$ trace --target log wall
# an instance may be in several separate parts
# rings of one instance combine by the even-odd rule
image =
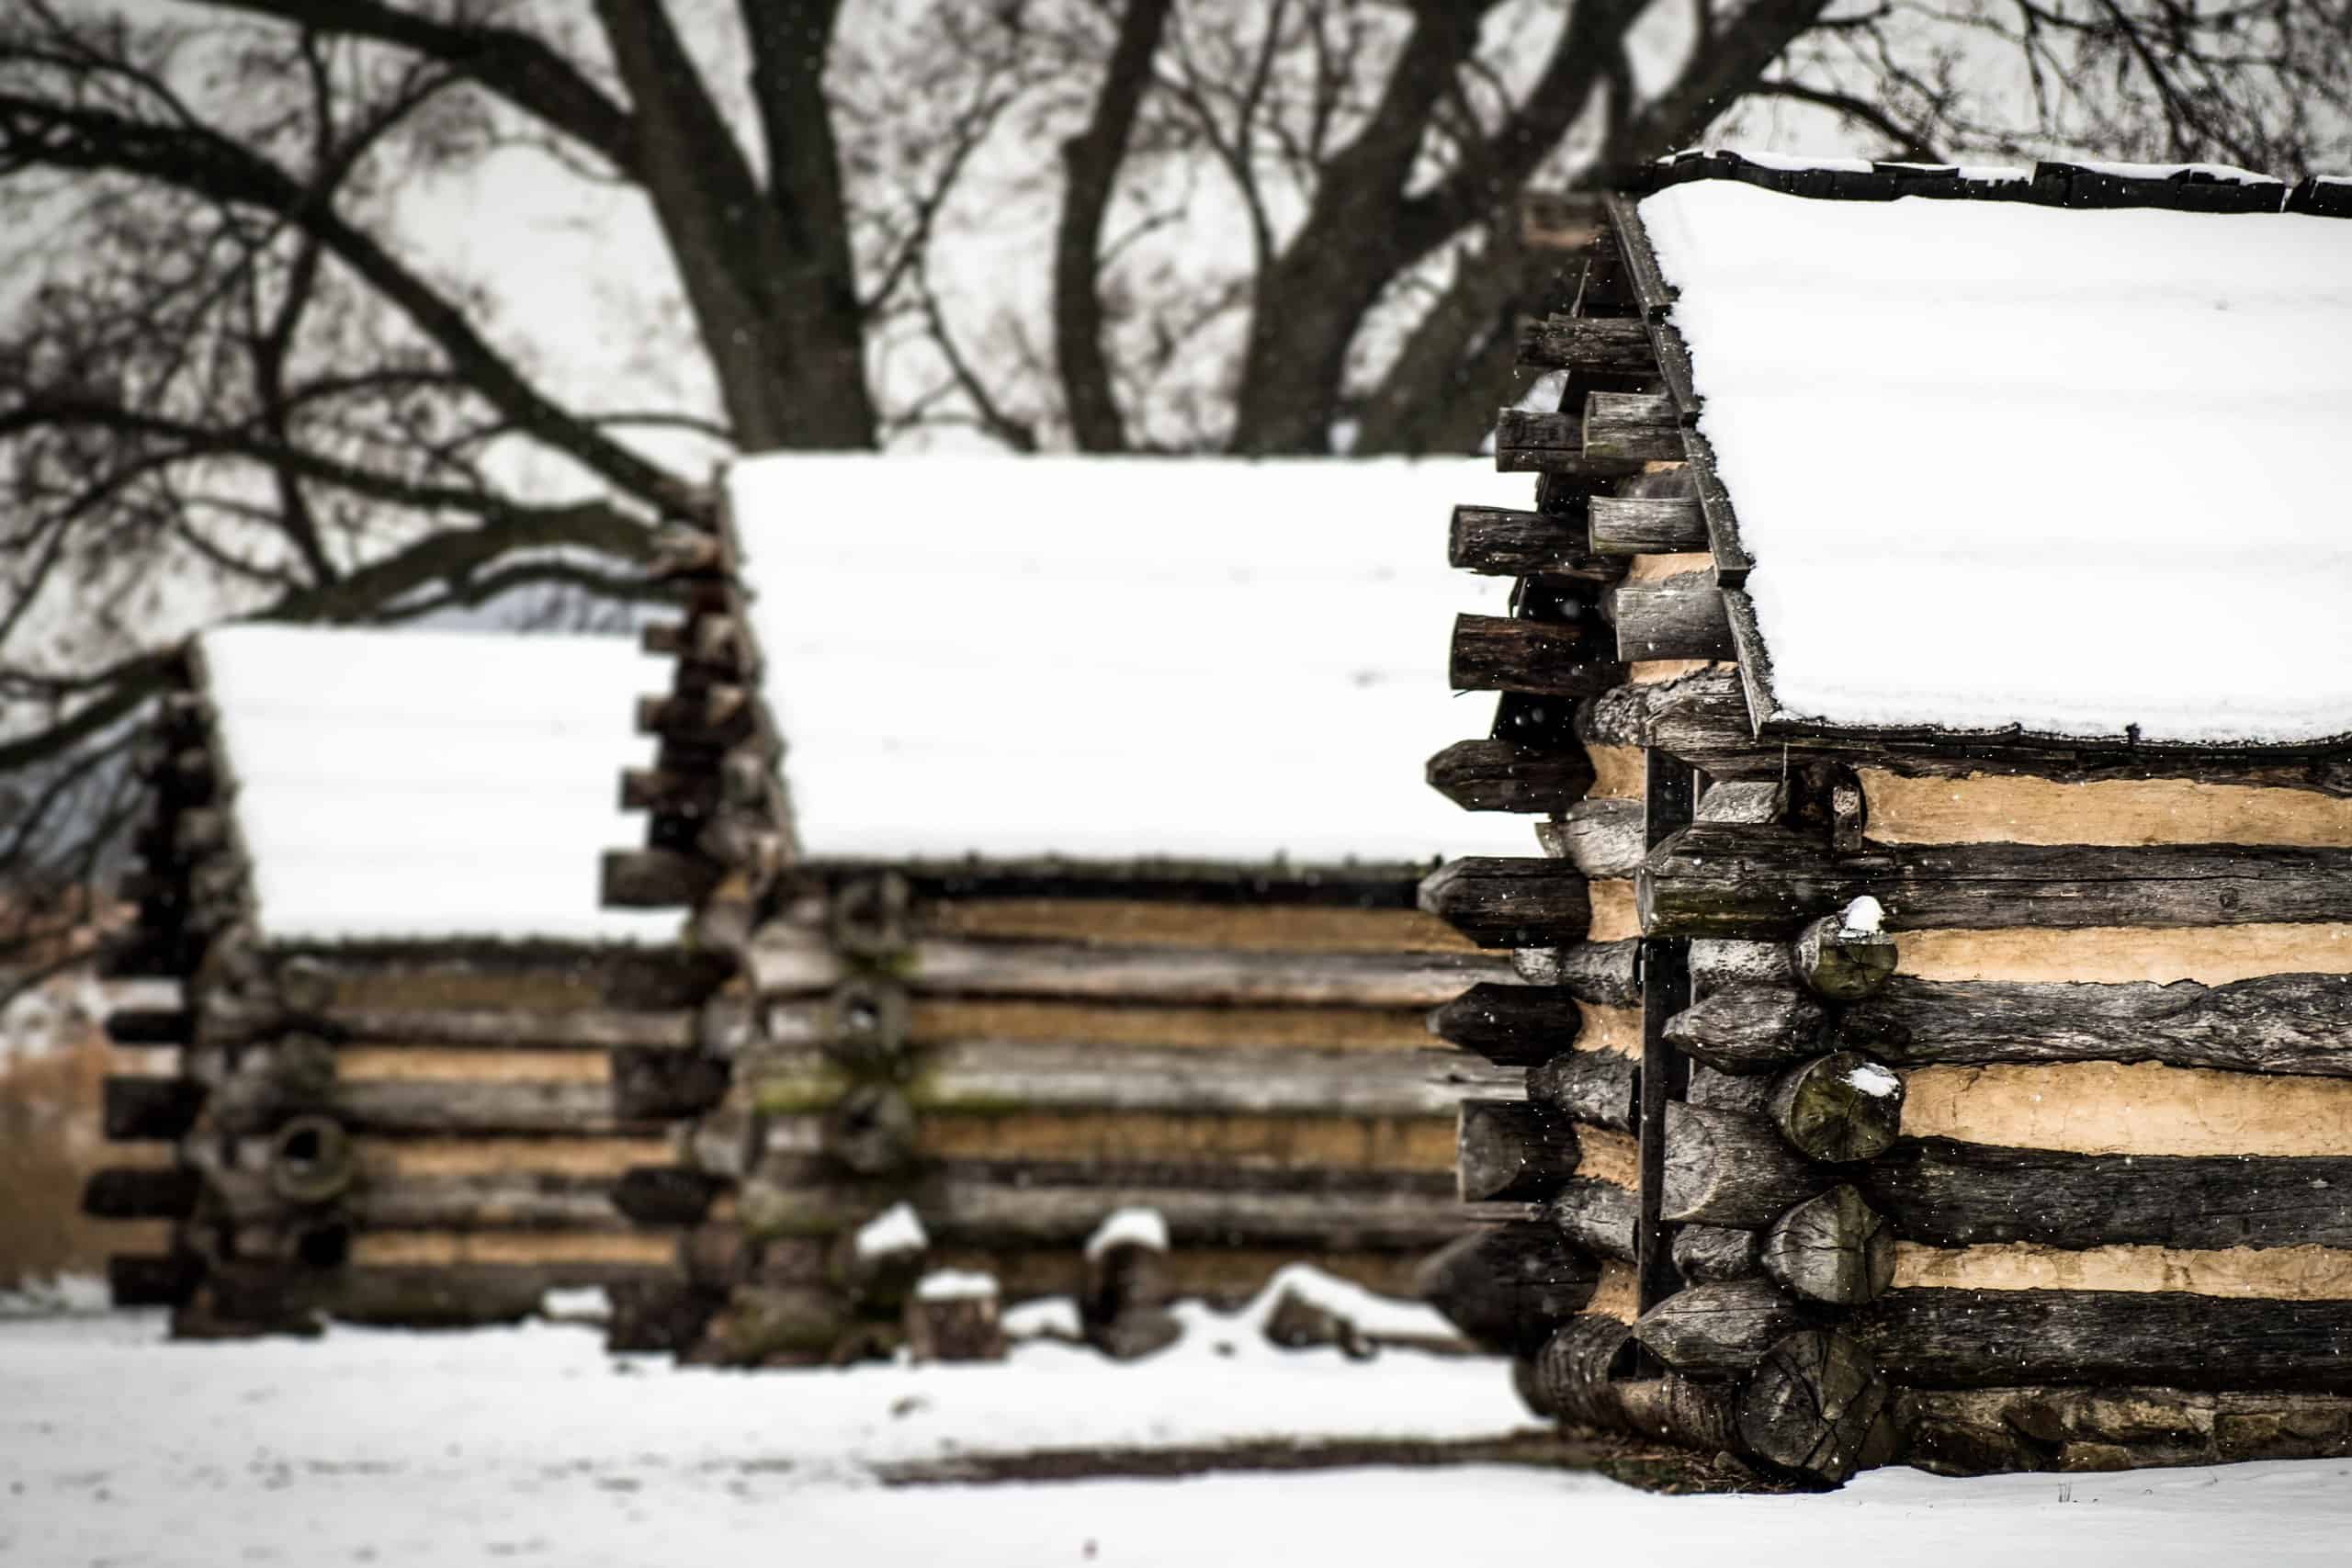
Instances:
[[[716,983],[709,964],[675,950],[447,943],[311,947],[269,942],[259,933],[231,775],[192,653],[141,750],[155,810],[136,836],[138,921],[103,960],[114,977],[143,980],[144,1006],[117,1010],[107,1026],[117,1042],[171,1052],[172,1072],[114,1077],[106,1085],[106,1134],[119,1143],[168,1145],[172,1159],[98,1171],[84,1197],[92,1214],[169,1227],[164,1249],[115,1258],[109,1274],[119,1303],[170,1305],[175,1332],[190,1337],[314,1332],[324,1316],[417,1326],[511,1320],[537,1311],[548,1289],[601,1284],[626,1292],[674,1273],[673,1247],[634,1227],[612,1201],[617,1179],[665,1148],[663,1120],[625,1112],[616,1101],[614,1051],[680,1049],[695,1037],[699,998]]]
[[[739,1366],[840,1360],[893,1348],[909,1275],[922,1265],[985,1269],[1008,1300],[1050,1292],[1099,1301],[1083,1249],[1102,1222],[1121,1208],[1150,1207],[1167,1222],[1170,1251],[1152,1265],[1153,1290],[1245,1296],[1283,1261],[1306,1259],[1384,1290],[1406,1285],[1414,1263],[1464,1230],[1454,1175],[1457,1109],[1466,1098],[1519,1100],[1514,1074],[1453,1059],[1429,1032],[1428,1011],[1476,985],[1525,988],[1510,964],[1414,906],[1419,868],[1079,863],[828,863],[799,853],[775,768],[781,743],[756,698],[723,744],[674,728],[716,688],[755,691],[759,664],[725,526],[676,552],[688,617],[648,637],[680,659],[673,694],[647,715],[662,741],[657,767],[625,791],[650,813],[646,849],[608,858],[606,901],[688,907],[697,945],[727,966],[693,1037],[616,1055],[621,1108],[669,1121],[673,1146],[624,1181],[621,1203],[651,1228],[679,1232],[680,1287],[617,1329],[621,1339]],[[902,1203],[914,1213],[925,1244],[920,1262],[860,1247],[859,1232]],[[1521,787],[1490,755],[1457,759],[1457,788]],[[1089,1328],[1113,1339],[1108,1305],[1089,1307]],[[1529,1213],[1518,1198],[1490,1212]]]
[[[1581,605],[1611,626],[1620,663],[1530,639],[1524,670],[1489,660],[1482,682],[1510,694],[1578,693],[1542,765],[1592,783],[1541,801],[1493,795],[1463,804],[1535,814],[1546,861],[1462,863],[1430,879],[1423,900],[1479,942],[1513,947],[1527,991],[1465,997],[1437,1018],[1449,1040],[1525,1072],[1530,1102],[1561,1125],[1464,1134],[1464,1185],[1543,1196],[1547,1280],[1612,1262],[1635,1271],[1638,1311],[1623,1324],[1566,1291],[1521,1294],[1484,1332],[1522,1356],[1521,1386],[1540,1412],[1736,1450],[1766,1471],[1823,1483],[1897,1458],[1952,1472],[2287,1457],[2352,1450],[2352,771],[2342,759],[1795,736],[1758,740],[1724,601],[1748,566],[1705,442],[1670,299],[1629,205],[1617,201],[1572,315],[1530,335],[1567,374],[1558,417],[1503,427],[1503,466],[1537,470],[1547,556],[1477,553],[1457,515],[1455,564],[1520,573],[1527,615]],[[1629,1134],[1640,1156],[1622,1177],[1593,1149]],[[1596,1044],[1600,1010],[1648,1025]],[[1521,1235],[1493,1271],[1542,1250]],[[1609,459],[1639,450],[1645,473]]]

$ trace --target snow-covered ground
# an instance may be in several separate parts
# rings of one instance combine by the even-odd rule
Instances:
[[[1498,1468],[1215,1476],[1193,1480],[885,1489],[871,1466],[974,1451],[1300,1435],[1472,1437],[1525,1422],[1496,1362],[1391,1351],[1367,1366],[1329,1351],[1275,1351],[1254,1322],[1186,1307],[1187,1338],[1164,1356],[1123,1368],[1070,1347],[1030,1342],[1005,1366],[751,1374],[676,1369],[662,1358],[608,1358],[593,1330],[550,1324],[444,1336],[337,1329],[322,1342],[174,1346],[153,1314],[0,1320],[0,1562],[14,1564],[481,1563],[883,1565],[1344,1563],[1349,1568],[1531,1558],[1784,1564],[2342,1562],[2352,1539],[2352,1462],[2326,1461],[2116,1475],[1945,1481],[1905,1471],[1872,1473],[1827,1496],[1661,1499],[1589,1475]]]

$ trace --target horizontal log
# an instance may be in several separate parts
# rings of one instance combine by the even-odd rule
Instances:
[[[1573,1245],[1595,1256],[1631,1264],[1636,1260],[1635,1229],[1638,1217],[1638,1198],[1630,1188],[1610,1181],[1577,1178],[1566,1180],[1544,1205],[1544,1218],[1560,1228]]]
[[[179,1167],[103,1168],[93,1173],[85,1186],[81,1211],[95,1218],[119,1220],[186,1218],[194,1212],[202,1185],[201,1176],[194,1170]]]
[[[1556,1227],[1525,1221],[1481,1231],[1451,1244],[1425,1262],[1419,1281],[1420,1297],[1471,1339],[1507,1354],[1533,1355],[1565,1324],[1590,1303],[1602,1270],[1596,1261],[1571,1247]]]
[[[1296,902],[1284,898],[1285,889],[1271,889],[1263,902],[1188,901],[1167,898],[983,897],[917,900],[904,914],[902,932],[877,946],[876,956],[895,955],[916,942],[933,938],[1033,942],[1070,942],[1102,948],[1238,949],[1251,953],[1351,953],[1372,954],[1471,951],[1460,936],[1412,907],[1412,892],[1421,873],[1419,868],[1360,890],[1361,907]],[[804,913],[797,905],[789,917],[799,920]]]
[[[660,1014],[694,1010],[728,979],[735,965],[729,955],[654,944],[609,946],[437,940],[429,943],[337,944],[322,949],[279,949],[278,985],[300,971],[323,990],[304,1003],[284,995],[280,1012],[311,1012],[337,1021],[337,1032],[368,1033],[393,1040],[432,1029],[432,1015],[480,1013],[463,1028],[480,1031],[481,1043],[560,1044],[560,1039],[526,1040],[496,1032],[526,1031],[536,1014],[559,1015],[555,1034],[596,1028],[598,1015],[609,1013],[625,1024],[598,1033],[596,1043],[652,1043],[636,1030]],[[214,990],[205,997],[208,1012],[220,1009],[222,998]],[[255,1019],[273,1016],[255,1005]]]
[[[1102,1049],[1139,1046],[1419,1052],[1430,1048],[1426,1010],[1387,1007],[1187,1006],[1164,1003],[1008,998],[922,998],[910,1001],[904,1040],[908,1045],[1081,1045]],[[820,1043],[834,1037],[829,1019],[830,1002],[778,1002],[763,1009],[763,1038],[774,1043]],[[750,1038],[748,1022],[741,1041],[718,1045],[713,1054],[737,1055]]]
[[[2058,784],[2182,778],[2207,784],[2301,791],[2335,797],[2352,795],[2352,764],[2332,758],[2301,759],[2210,751],[2176,751],[2017,743],[1932,743],[1897,739],[1847,739],[1798,736],[1758,739],[1736,669],[1693,671],[1673,681],[1624,684],[1596,694],[1579,705],[1576,729],[1588,745],[1651,746],[1709,774],[1712,779],[1779,779],[1795,763],[1810,759],[1842,760],[1910,779],[1953,779],[1996,776],[2045,779]]]
[[[1564,820],[1537,825],[1537,840],[1548,856],[1565,860],[1591,879],[1623,879],[1636,874],[1646,856],[1643,804],[1636,799],[1579,799],[1565,807]]]
[[[1449,684],[1457,691],[1521,692],[1575,697],[1611,687],[1624,678],[1624,668],[1597,631],[1600,621],[1551,621],[1464,614],[1456,617],[1449,653]]]
[[[1686,1280],[1696,1283],[1748,1278],[1760,1272],[1762,1233],[1754,1230],[1703,1224],[1684,1224],[1674,1230],[1670,1251],[1677,1269]]]
[[[1587,536],[1592,552],[1603,558],[1704,551],[1710,546],[1703,515],[1694,497],[1617,497],[1595,496],[1589,501],[1587,520]]]
[[[1796,987],[1739,984],[1713,990],[1667,1021],[1664,1038],[1682,1053],[1723,1073],[1739,1074],[1764,1072],[1819,1053],[1828,1044],[1831,1027],[1826,1010],[1811,994]]]
[[[1476,857],[1453,861],[1431,874],[1420,885],[1419,900],[1421,909],[1444,919],[1481,946],[1498,948],[1560,946],[1582,941],[1590,926],[1592,906],[1586,877],[1563,863],[1535,858]]]
[[[594,1007],[493,1006],[376,1006],[333,1003],[295,1012],[273,1004],[242,1005],[217,997],[208,998],[200,1037],[208,1043],[230,1043],[275,1038],[291,1027],[327,1037],[339,1044],[596,1052],[632,1047],[687,1048],[695,1043],[695,1014],[683,1009],[639,1010]]]
[[[1672,1370],[1691,1376],[1725,1377],[1750,1371],[1785,1337],[1806,1325],[1804,1313],[1798,1303],[1770,1280],[1756,1278],[1687,1286],[1647,1310],[1633,1325],[1634,1337]]]
[[[1175,1247],[1303,1247],[1340,1251],[1425,1251],[1460,1237],[1470,1219],[1459,1202],[1449,1169],[1419,1173],[1304,1172],[1285,1186],[1275,1172],[1205,1163],[1184,1168],[943,1159],[890,1181],[826,1180],[812,1161],[786,1173],[770,1162],[742,1184],[737,1200],[740,1222],[753,1237],[833,1236],[863,1224],[895,1201],[914,1206],[935,1247],[1080,1247],[1111,1212],[1126,1207],[1152,1208],[1163,1217]]]
[[[1573,1048],[1583,1026],[1583,1006],[1566,987],[1481,983],[1431,1011],[1429,1018],[1430,1032],[1449,1043],[1505,1066],[1534,1066]]]
[[[187,1009],[114,1009],[107,1014],[103,1024],[109,1042],[119,1046],[184,1045],[194,1039],[195,1014]]]
[[[2342,1457],[2352,1453],[2352,1399],[2321,1393],[2195,1392],[2148,1386],[2089,1388],[2030,1385],[1980,1390],[1905,1390],[1897,1398],[1897,1414],[1904,1438],[1903,1461],[1944,1475],[1975,1475],[2013,1471],[2069,1471]]]
[[[660,1227],[681,1227],[701,1224],[726,1185],[717,1175],[679,1166],[650,1166],[629,1169],[610,1186],[610,1201],[616,1210],[636,1224]]]
[[[1770,1225],[1791,1207],[1834,1186],[1836,1174],[1790,1150],[1770,1120],[1670,1101],[1664,1124],[1665,1168],[1661,1190],[1661,1219],[1668,1223],[1698,1223],[1753,1229]]]
[[[1947,1247],[2020,1242],[2075,1248],[2129,1244],[2198,1249],[2298,1247],[2352,1247],[2352,1157],[2254,1158],[2233,1156],[2086,1155],[1925,1139],[1905,1141],[1849,1178],[1901,1239]]]
[[[1655,376],[1657,369],[1655,353],[1645,323],[1637,317],[1598,317],[1553,314],[1521,323],[1518,352],[1519,364],[1534,368],[1565,368],[1593,374]]]
[[[1639,473],[1644,459],[1608,456],[1588,456],[1585,450],[1582,415],[1508,408],[1498,412],[1495,436],[1496,467],[1500,473],[1531,472],[1576,478],[1606,478]]]
[[[605,907],[634,908],[689,908],[699,903],[717,885],[722,873],[720,866],[703,857],[670,850],[606,851],[602,863],[601,899]]]
[[[626,1117],[616,1111],[612,1085],[604,1082],[391,1079],[337,1083],[325,1107],[354,1131],[410,1134],[455,1133],[595,1134],[648,1129],[656,1119]]]
[[[1512,966],[1519,977],[1532,985],[1560,987],[1579,1000],[1600,1008],[1638,1007],[1641,998],[1635,976],[1638,939],[1629,938],[1618,941],[1558,947],[1521,948],[1513,953]]]
[[[1686,456],[1680,415],[1673,398],[1663,394],[1593,391],[1586,399],[1583,416],[1583,457],[1588,463],[1611,458],[1644,461],[1683,461]]]
[[[2273,1389],[2319,1393],[2352,1393],[2352,1314],[2342,1303],[2230,1300],[2177,1292],[2035,1291],[1897,1290],[1850,1314],[1847,1328],[1898,1384],[1930,1388],[1985,1388],[2035,1382],[2127,1385],[2154,1383],[2185,1389]]]
[[[1734,1447],[1734,1396],[1729,1389],[1675,1376],[1638,1379],[1629,1376],[1635,1350],[1626,1324],[1600,1314],[1582,1314],[1562,1325],[1536,1354],[1519,1362],[1516,1380],[1526,1402],[1536,1413],[1577,1426],[1623,1433],[1648,1442],[1666,1441],[1710,1454]]]
[[[1696,571],[1657,580],[1623,582],[1611,591],[1608,603],[1616,633],[1617,658],[1625,662],[1668,660],[1729,660],[1736,657],[1722,597],[1711,571]]]
[[[1750,1115],[1769,1118],[1775,1080],[1770,1075],[1731,1075],[1702,1063],[1693,1063],[1689,1068],[1684,1100],[1691,1105],[1716,1110],[1735,1111]]]
[[[1835,1026],[1836,1039],[1900,1066],[2132,1060],[2256,1073],[2352,1077],[2352,975],[2276,975],[2212,987],[2184,980],[2168,985],[1925,981],[1897,976],[1878,995],[1847,1007]]]
[[[637,711],[637,728],[639,734],[658,737],[674,743],[700,747],[727,748],[749,738],[755,731],[757,698],[748,687],[724,682],[694,692],[639,697]]]
[[[699,1053],[661,1048],[626,1047],[616,1049],[610,1056],[611,1077],[606,1093],[611,1114],[623,1122],[639,1122],[689,1119],[715,1106],[726,1093],[730,1077],[727,1061]]]
[[[924,1047],[909,1063],[900,1086],[912,1108],[927,1113],[997,1116],[1015,1107],[1029,1111],[1149,1111],[1236,1116],[1281,1114],[1408,1118],[1450,1115],[1461,1095],[1444,1078],[1448,1060],[1438,1054],[1131,1045],[1111,1048],[1085,1042],[1035,1045],[989,1042]],[[732,1079],[738,1100],[770,1114],[788,1114],[830,1107],[863,1077],[821,1044],[749,1049],[735,1059]]]
[[[102,1124],[105,1137],[116,1141],[175,1141],[193,1127],[207,1097],[207,1087],[192,1078],[109,1074],[103,1086]]]
[[[1594,779],[1592,765],[1581,748],[1562,751],[1492,739],[1464,739],[1431,755],[1425,767],[1426,783],[1463,809],[1535,815],[1566,810],[1583,800]]]
[[[1119,950],[1073,945],[920,941],[892,969],[911,995],[922,996],[1012,997],[1197,1004],[1429,1007],[1451,998],[1470,985],[1510,974],[1504,961],[1475,953],[1442,953],[1381,954]],[[819,939],[771,928],[763,931],[745,955],[752,986],[764,994],[828,992],[847,972],[842,961]]]
[[[1464,505],[1453,510],[1449,536],[1449,561],[1453,567],[1487,575],[1517,576],[1533,575],[1564,576],[1601,582],[1613,581],[1623,574],[1623,562],[1593,554],[1582,521],[1575,516],[1501,508]]]
[[[1695,823],[1657,846],[1636,883],[1645,929],[1654,935],[1794,937],[1823,910],[1875,896],[1894,928],[2000,928],[2183,927],[2352,919],[2352,851],[2245,846],[2060,846],[1974,844],[1873,848],[1858,854],[1834,857],[1818,839],[1784,829]]]
[[[1456,1163],[1460,1193],[1464,1202],[1533,1201],[1547,1197],[1576,1173],[1580,1150],[1573,1122],[1547,1107],[1523,1100],[1464,1100],[1459,1109]]]
[[[1634,1131],[1638,1111],[1639,1062],[1627,1055],[1609,1051],[1565,1051],[1527,1070],[1525,1089],[1531,1101],[1552,1108],[1579,1122],[1623,1132]]]

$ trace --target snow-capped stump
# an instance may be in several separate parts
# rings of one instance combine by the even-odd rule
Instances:
[[[1438,1010],[1442,1034],[1527,1071],[1530,1098],[1574,1123],[1584,1160],[1552,1198],[1559,1233],[1589,1262],[1637,1266],[1636,1337],[1678,1370],[1719,1380],[1718,1418],[1690,1428],[1775,1474],[1822,1483],[1907,1453],[1943,1468],[2168,1461],[2177,1438],[2125,1434],[2110,1399],[2184,1408],[2207,1388],[2267,1405],[2233,1454],[2297,1452],[2276,1387],[2327,1389],[2329,1429],[2352,1429],[2342,1351],[2352,1343],[2352,1122],[2338,1108],[2352,969],[2352,591],[2334,455],[2352,434],[2352,226],[2334,187],[2218,168],[2091,164],[1986,170],[1719,152],[1678,156],[1616,197],[1573,312],[1522,334],[1560,407],[1512,413],[1498,461],[1547,469],[1538,504],[1566,545],[1625,565],[1623,581],[1550,587],[1532,559],[1494,551],[1480,570],[1525,559],[1514,621],[1478,626],[1481,683],[1510,695],[1579,691],[1567,735],[1592,765],[1590,800],[1545,807],[1544,859],[1465,861],[1430,878],[1423,901],[1480,942],[1513,941],[1535,996],[1607,945],[1545,930],[1540,894],[1583,873],[1585,936],[1632,942],[1628,988],[1579,1007],[1640,1008],[1639,1061],[1571,1044],[1544,1061],[1482,997]],[[1631,1391],[1665,1398],[1595,1307],[1521,1371],[1536,1407],[1649,1435]],[[1622,1206],[1596,1201],[1592,1153],[1629,1114],[1619,1079],[1637,1071],[1637,1174]],[[1508,1154],[1464,1138],[1464,1191],[1514,1191]],[[2046,408],[2069,411],[2064,452],[2016,435]],[[1623,673],[1594,688],[1596,612]],[[2037,1437],[1985,1438],[1996,1412],[2027,1410]],[[2242,452],[2270,450],[2250,513]],[[1982,1388],[1981,1409],[1928,1390]],[[1921,468],[1919,430],[1951,460]],[[2213,516],[2248,517],[2216,547]]]
[[[130,1301],[175,1305],[176,1332],[214,1336],[314,1329],[320,1314],[388,1323],[503,1322],[530,1313],[548,1287],[627,1285],[677,1278],[676,1235],[635,1235],[612,1194],[615,1182],[657,1152],[654,1119],[710,1092],[709,1074],[671,1070],[695,1040],[694,1006],[723,976],[671,946],[674,919],[601,909],[592,862],[625,829],[605,774],[648,750],[628,729],[629,702],[660,669],[622,642],[599,638],[232,625],[187,647],[140,750],[154,812],[133,836],[138,925],[107,956],[108,969],[176,985],[176,1004],[127,1010],[109,1026],[116,1038],[178,1052],[175,1076],[120,1079],[107,1087],[109,1134],[173,1142],[173,1179],[131,1183],[101,1172],[85,1200],[96,1213],[170,1220],[169,1252],[110,1269]]]
[[[1154,1208],[1125,1207],[1107,1215],[1089,1237],[1083,1249],[1084,1275],[1078,1299],[1082,1333],[1088,1341],[1116,1359],[1137,1359],[1174,1343],[1182,1327],[1166,1308],[1175,1293],[1170,1268],[1170,1232],[1165,1217]]]
[[[906,1343],[911,1358],[918,1364],[933,1361],[960,1362],[999,1360],[1006,1354],[1007,1341],[1001,1321],[999,1286],[993,1275],[967,1270],[937,1270],[922,1277],[905,1305]]]

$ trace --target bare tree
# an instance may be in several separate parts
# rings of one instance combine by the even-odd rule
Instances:
[[[2343,0],[17,0],[0,24],[0,235],[18,236],[0,295],[0,770],[15,773],[17,847],[55,843],[58,820],[115,821],[122,728],[155,688],[166,638],[220,613],[303,620],[388,621],[557,589],[625,602],[659,517],[697,505],[707,463],[727,451],[866,447],[956,424],[1018,450],[1465,451],[1484,430],[1525,261],[1514,211],[1530,185],[1590,186],[1720,126],[1793,114],[1904,156],[2067,150],[2261,164],[2287,173],[2343,152],[2351,51]],[[564,383],[558,349],[503,333],[497,292],[466,280],[401,214],[405,185],[517,154],[546,160],[585,191],[623,192],[650,216],[697,373],[691,390],[628,407]],[[1011,268],[969,249],[1025,221],[1037,237]]]

